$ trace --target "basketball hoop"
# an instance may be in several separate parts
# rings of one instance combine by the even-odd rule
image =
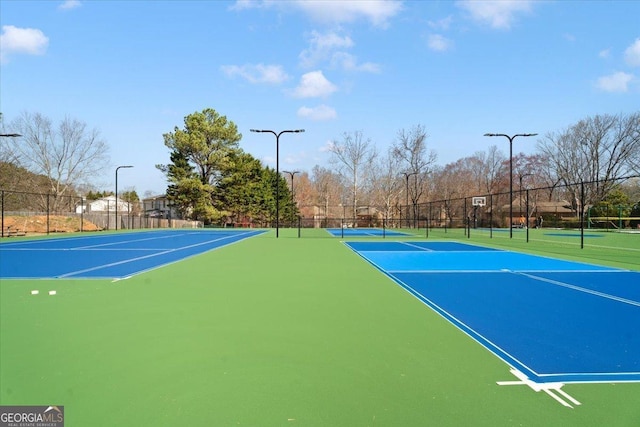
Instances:
[[[482,196],[484,197],[473,197],[472,200],[472,205],[478,207],[482,207],[486,206],[486,197]]]

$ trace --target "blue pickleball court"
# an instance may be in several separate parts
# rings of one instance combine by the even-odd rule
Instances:
[[[566,382],[605,382],[640,381],[640,272],[493,249],[453,242],[346,242],[347,245],[409,292],[513,367],[537,383]]]

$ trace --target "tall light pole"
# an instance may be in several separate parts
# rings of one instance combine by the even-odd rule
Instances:
[[[115,171],[115,230],[119,229],[118,228],[118,220],[117,216],[118,210],[118,170],[122,168],[133,168],[133,166],[129,165],[121,165],[123,166],[118,166]]]
[[[280,237],[279,236],[279,180],[280,176],[279,167],[279,138],[282,134],[287,133],[301,133],[306,131],[303,129],[289,130],[285,130],[278,132],[271,130],[266,130],[250,129],[251,132],[262,133],[269,133],[273,134],[276,138],[276,203],[276,238]]]
[[[295,174],[300,173],[300,172],[296,170],[297,171],[283,171],[283,173],[290,175],[291,183],[291,194],[292,204],[295,204],[294,189],[294,178]]]
[[[509,163],[510,167],[509,174],[509,184],[510,188],[509,192],[510,196],[509,202],[509,222],[510,238],[514,237],[513,236],[513,195],[513,141],[517,136],[526,137],[536,136],[538,133],[516,134],[511,136],[504,134],[487,133],[483,135],[489,137],[494,137],[498,136],[505,137],[509,140],[510,151],[509,158]]]
[[[413,175],[417,175],[417,172],[413,172],[407,173],[409,172],[403,172],[402,174],[404,175],[406,182],[406,196],[407,216],[407,225],[409,225],[409,186],[408,181],[409,183],[409,177]]]

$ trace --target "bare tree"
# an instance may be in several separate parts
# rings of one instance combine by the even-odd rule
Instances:
[[[417,216],[415,211],[417,204],[428,187],[424,185],[437,159],[437,153],[433,150],[428,150],[427,141],[428,136],[423,125],[416,125],[409,130],[402,129],[398,132],[396,140],[392,147],[393,156],[397,157],[404,165],[405,173],[415,174],[414,186],[409,188],[409,194],[414,210],[414,218]]]
[[[372,167],[372,185],[371,198],[373,203],[382,207],[384,218],[389,218],[393,217],[393,211],[399,204],[399,197],[403,190],[403,185],[402,180],[398,179],[398,171],[400,168],[399,159],[393,155],[393,149],[390,149],[386,156],[379,159]]]
[[[467,196],[467,185],[469,181],[469,172],[460,167],[463,162],[459,161],[448,164],[443,167],[435,167],[432,174],[432,178],[435,184],[437,191],[434,195],[436,200],[443,202],[444,205],[439,206],[438,221],[440,224],[444,219],[444,224],[451,224],[456,217],[461,217],[462,213],[458,208],[459,203],[453,203],[451,202]]]
[[[344,132],[342,141],[333,141],[330,148],[332,156],[330,161],[338,166],[338,172],[346,181],[350,183],[350,196],[352,204],[354,218],[357,218],[357,208],[359,191],[363,185],[367,177],[367,166],[372,164],[377,155],[375,148],[369,139],[364,139],[363,135],[361,131],[356,131],[352,133]]]
[[[326,218],[337,215],[336,213],[332,213],[329,211],[331,204],[337,205],[340,200],[340,194],[342,193],[340,177],[336,175],[329,169],[316,165],[312,170],[312,180],[318,199],[318,204],[324,208],[324,214]]]
[[[563,131],[554,133],[548,133],[543,140],[538,143],[538,147],[542,154],[547,157],[559,181],[567,185],[572,183],[585,182],[585,204],[594,204],[604,199],[615,186],[615,180],[632,172],[637,166],[640,149],[640,112],[628,115],[599,115],[582,120]],[[579,200],[578,187],[568,188],[573,200]]]
[[[89,182],[101,171],[108,166],[108,147],[105,141],[101,139],[97,129],[88,129],[86,123],[68,117],[62,120],[55,128],[50,119],[38,113],[29,113],[25,112],[12,122],[12,128],[23,136],[17,141],[13,141],[13,148],[20,157],[24,166],[32,172],[46,176],[49,184],[50,202],[52,202],[51,210],[57,210],[62,196],[72,195],[75,186]]]
[[[504,165],[506,158],[504,154],[500,151],[496,145],[492,145],[485,151],[480,151],[475,153],[474,156],[478,162],[474,165],[478,168],[475,172],[479,192],[485,194],[483,193],[489,194],[497,191],[506,171]]]

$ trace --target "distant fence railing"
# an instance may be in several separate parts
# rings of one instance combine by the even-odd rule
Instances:
[[[203,228],[203,222],[197,221],[163,218],[142,212],[136,207],[132,209],[132,204],[105,201],[104,210],[96,211],[87,211],[91,201],[81,197],[73,196],[58,196],[50,194],[32,193],[0,189],[0,237],[23,236],[29,234],[47,234],[63,232],[78,232],[123,229],[174,228]],[[129,209],[122,210],[123,205]]]

